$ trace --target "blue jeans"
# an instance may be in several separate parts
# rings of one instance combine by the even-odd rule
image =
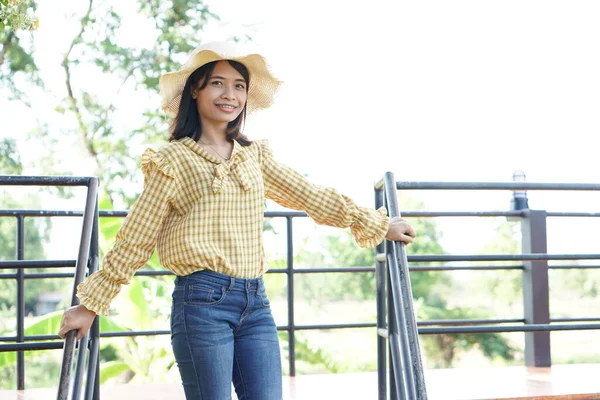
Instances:
[[[187,400],[230,400],[232,381],[239,400],[282,400],[282,376],[280,351],[277,331],[265,290],[263,279],[243,279],[208,271],[199,271],[187,276],[175,278],[171,319],[171,340]]]

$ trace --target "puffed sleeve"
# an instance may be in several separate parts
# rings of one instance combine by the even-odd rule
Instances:
[[[154,251],[163,220],[167,214],[175,196],[176,180],[175,171],[163,156],[149,148],[142,156],[141,167],[144,177],[144,189],[131,208],[116,237],[114,246],[106,255],[103,261],[102,269],[88,276],[77,288],[77,295],[84,306],[100,315],[108,314],[111,301],[117,296],[123,284],[128,284],[136,271],[148,261]]]
[[[258,141],[262,169],[265,185],[266,198],[270,199],[287,208],[305,211],[316,223],[341,228],[350,228],[356,243],[361,247],[369,248],[377,246],[383,241],[388,230],[390,220],[384,207],[377,210],[356,205],[350,198],[339,193],[333,188],[323,187],[313,184],[299,173],[275,160],[267,141]]]

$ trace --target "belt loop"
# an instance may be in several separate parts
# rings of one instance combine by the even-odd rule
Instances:
[[[228,289],[230,290],[234,290],[233,289],[235,285],[235,279],[236,281],[235,277],[231,276],[230,279],[230,284]]]

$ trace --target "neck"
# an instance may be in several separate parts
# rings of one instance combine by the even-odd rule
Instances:
[[[223,144],[228,142],[226,132],[225,130],[226,124],[223,129],[214,129],[214,127],[208,126],[202,126],[202,133],[200,139],[203,142],[209,144]]]

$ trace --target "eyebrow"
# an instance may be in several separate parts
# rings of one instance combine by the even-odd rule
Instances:
[[[222,76],[214,75],[216,76],[212,76],[211,79],[221,79],[226,80],[226,78]],[[245,80],[240,78],[234,80],[237,81],[245,83]]]

